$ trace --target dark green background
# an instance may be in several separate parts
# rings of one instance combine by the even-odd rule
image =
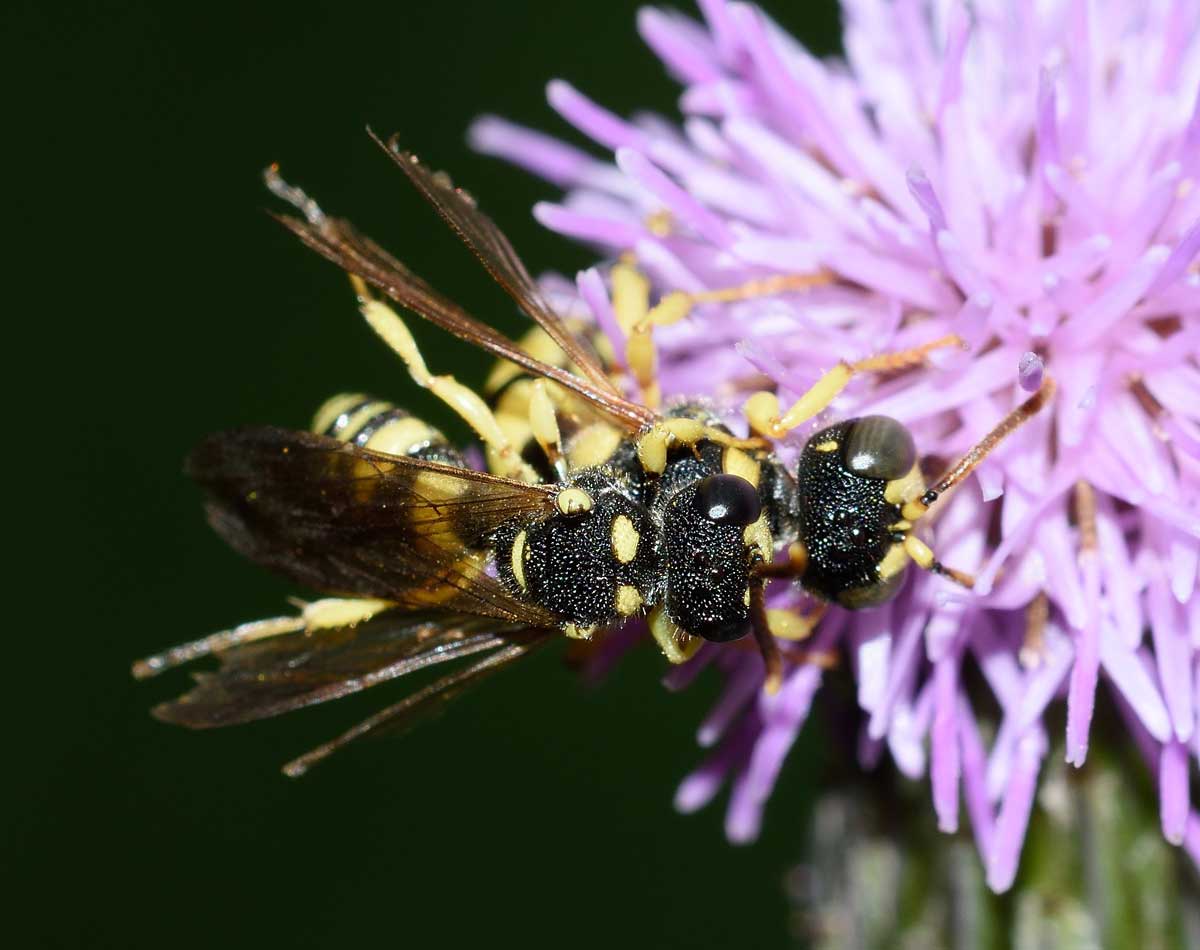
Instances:
[[[484,317],[510,330],[520,325],[510,306],[365,137],[364,124],[394,132],[472,189],[537,269],[577,270],[590,255],[539,230],[527,209],[554,190],[514,169],[470,154],[462,135],[473,115],[490,110],[570,136],[542,99],[545,80],[562,75],[616,110],[673,109],[677,88],[634,34],[635,3],[393,3],[7,6],[5,216],[10,239],[5,375],[9,396],[8,551],[19,563],[7,590],[3,888],[9,946],[474,946],[519,940],[528,946],[776,946],[786,941],[782,876],[799,855],[816,744],[812,731],[788,761],[758,846],[733,849],[722,837],[722,805],[685,819],[670,807],[677,780],[701,758],[691,735],[718,688],[713,675],[678,697],[658,687],[661,662],[646,651],[626,662],[603,690],[589,692],[548,655],[490,683],[437,723],[400,742],[367,744],[299,783],[279,776],[280,763],[347,725],[397,690],[227,732],[192,734],[152,722],[147,707],[181,689],[183,676],[135,685],[128,661],[164,645],[280,610],[287,587],[234,557],[204,526],[197,493],[179,472],[185,450],[207,431],[253,421],[303,426],[322,398],[348,388],[371,390],[417,408],[457,433],[358,321],[344,279],[268,221],[258,171],[271,161]],[[431,366],[478,382],[487,362],[464,346],[421,332]],[[807,42],[828,51],[836,33],[831,3],[775,12]]]

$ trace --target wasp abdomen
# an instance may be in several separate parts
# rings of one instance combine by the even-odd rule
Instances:
[[[393,456],[406,456],[465,468],[465,460],[440,431],[395,405],[363,394],[352,393],[337,395],[326,401],[314,416],[313,431],[361,447]]]

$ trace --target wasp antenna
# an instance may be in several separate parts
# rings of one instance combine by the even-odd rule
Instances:
[[[278,163],[272,163],[263,172],[264,183],[270,192],[291,205],[304,215],[308,222],[315,227],[323,227],[328,219],[315,200],[311,198],[300,188],[290,185],[280,176]]]
[[[783,672],[782,656],[777,643],[771,631],[765,605],[765,582],[761,580],[751,584],[750,591],[751,602],[750,609],[753,634],[765,664],[764,690],[771,695],[777,694],[782,684]]]

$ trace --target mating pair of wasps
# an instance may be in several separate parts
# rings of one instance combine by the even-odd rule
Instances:
[[[377,142],[538,327],[521,345],[472,317],[371,241],[268,170],[267,186],[304,215],[278,219],[302,241],[350,274],[367,322],[402,359],[414,380],[453,408],[478,433],[490,472],[474,471],[438,431],[398,407],[360,395],[335,396],[318,411],[311,433],[262,426],[213,435],[194,449],[186,468],[207,492],[209,522],[239,553],[327,597],[304,605],[298,615],[251,622],[135,663],[134,674],[143,678],[205,655],[219,655],[219,670],[198,674],[192,691],[154,710],[165,721],[201,728],[251,721],[353,693],[422,668],[470,657],[476,658],[284,767],[296,776],[358,736],[402,728],[478,680],[563,635],[585,639],[639,615],[670,663],[685,662],[704,641],[728,643],[751,634],[765,661],[767,689],[777,689],[783,668],[778,640],[801,640],[811,632],[824,608],[803,615],[765,607],[765,588],[773,577],[799,583],[820,601],[852,609],[874,607],[896,594],[910,561],[969,586],[969,576],[942,566],[913,530],[919,519],[1008,433],[1045,404],[1048,384],[1008,416],[931,488],[925,488],[912,436],[898,421],[878,415],[824,427],[807,441],[793,476],[772,451],[772,442],[825,409],[856,373],[909,368],[954,338],[832,369],[785,413],[773,393],[758,392],[745,404],[750,436],[740,439],[702,402],[682,402],[660,410],[650,328],[685,316],[694,303],[792,291],[831,277],[773,278],[707,295],[668,294],[652,309],[645,280],[628,262],[612,268],[614,307],[629,336],[626,360],[642,399],[626,397],[607,340],[570,324],[549,305],[504,235],[467,194],[390,143]],[[432,375],[398,314],[371,293],[372,287],[408,310],[500,358],[485,399],[449,376]]]

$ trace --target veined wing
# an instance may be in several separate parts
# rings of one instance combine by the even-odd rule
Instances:
[[[383,598],[409,610],[432,609],[542,627],[555,626],[555,618],[541,607],[513,597],[487,571],[487,549],[492,531],[513,517],[540,515],[553,505],[554,486],[526,484],[478,472],[410,458],[385,455],[310,433],[265,427],[235,430],[206,438],[189,457],[187,471],[209,494],[209,522],[238,552],[298,583],[322,592]]]

